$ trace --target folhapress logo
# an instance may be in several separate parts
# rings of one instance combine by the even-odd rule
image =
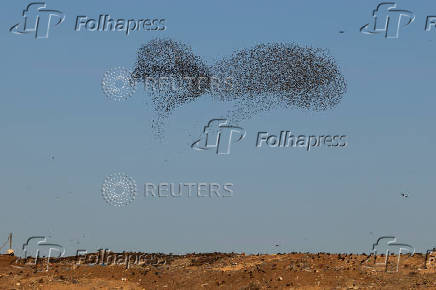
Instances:
[[[394,9],[398,6],[393,2],[384,2],[379,4],[375,10],[373,10],[373,22],[365,25],[361,27],[360,32],[367,34],[375,34],[384,33],[386,38],[399,38],[399,31],[402,26],[406,26],[412,23],[415,19],[415,15],[410,11],[406,10]],[[402,19],[406,19],[403,22]]]
[[[166,18],[147,18],[135,19],[113,18],[108,14],[101,14],[97,17],[77,16],[75,25],[72,29],[77,32],[123,32],[128,36],[131,32],[144,31],[162,31],[166,30],[165,22]],[[24,9],[22,14],[24,19],[19,23],[14,25],[10,28],[10,32],[17,34],[26,34],[33,33],[36,39],[48,38],[50,29],[61,24],[65,18],[64,13],[58,10],[47,9],[46,2],[32,2]]]
[[[41,264],[43,258],[47,258],[46,263],[46,271],[48,271],[50,263],[50,258],[59,258],[65,256],[66,249],[62,245],[53,243],[47,243],[47,237],[43,236],[32,236],[24,243],[22,247],[24,255],[24,260],[25,264],[30,264],[29,257],[33,257],[33,262],[35,266],[36,272],[38,268],[38,264]]]
[[[258,132],[255,142],[256,147],[262,150],[267,148],[271,149],[278,148],[305,148],[307,152],[317,148],[325,147],[328,148],[345,148],[348,144],[346,140],[347,135],[341,134],[304,135],[292,133],[292,130],[284,130],[277,134],[271,134],[266,131],[262,131]],[[246,135],[246,131],[242,128],[229,125],[228,119],[212,119],[204,129],[199,140],[195,141],[190,147],[196,150],[202,150],[215,149],[218,155],[230,154],[231,144],[241,141]]]
[[[33,2],[28,5],[25,10],[23,10],[22,16],[24,17],[23,22],[19,23],[15,25],[10,28],[10,32],[17,34],[23,34],[34,33],[35,39],[48,38],[50,28],[57,26],[63,22],[66,16],[60,11],[56,10],[46,9],[46,4],[43,2]]]
[[[415,248],[409,244],[397,242],[397,238],[394,236],[382,236],[373,244],[371,252],[367,259],[361,263],[364,267],[368,267],[381,270],[387,272],[399,272],[400,261],[401,257],[405,254],[412,256],[415,254]],[[391,261],[397,257],[396,261]]]
[[[193,143],[191,147],[196,150],[203,150],[216,149],[216,153],[219,155],[230,154],[231,144],[235,143],[242,140],[246,134],[245,130],[242,128],[229,125],[228,120],[224,119],[212,119],[204,128],[203,133],[199,140]]]

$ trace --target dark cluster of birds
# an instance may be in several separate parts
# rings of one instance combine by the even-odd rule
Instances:
[[[137,60],[132,74],[133,80],[143,82],[152,97],[154,108],[160,119],[165,119],[176,108],[199,97],[204,94],[209,94],[221,101],[230,101],[235,106],[228,118],[238,121],[251,117],[258,112],[266,111],[276,108],[297,108],[314,111],[326,110],[339,104],[346,90],[346,83],[335,60],[326,50],[300,46],[292,43],[282,43],[260,44],[250,48],[237,51],[230,56],[221,58],[211,65],[207,65],[202,59],[194,54],[191,47],[181,42],[170,39],[154,39],[140,47],[137,53]]]
[[[276,108],[288,108],[293,107],[313,111],[320,111],[329,109],[339,104],[346,90],[346,83],[333,57],[329,56],[326,50],[303,47],[290,43],[274,43],[270,44],[260,44],[252,48],[238,51],[231,56],[218,61],[212,68],[213,74],[219,79],[230,78],[233,84],[229,87],[221,85],[218,90],[213,91],[212,95],[217,95],[223,100],[234,100],[241,106],[236,111],[238,115],[236,119],[245,119],[258,112],[270,110]]]
[[[194,55],[191,48],[187,45],[170,39],[154,39],[141,47],[137,53],[137,61],[132,76],[136,81],[142,81],[151,92],[156,109],[164,112],[168,112],[181,105],[198,97],[204,93],[209,86],[207,81],[210,77],[209,68],[202,61],[200,57]]]

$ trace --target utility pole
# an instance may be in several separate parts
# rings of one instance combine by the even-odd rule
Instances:
[[[10,233],[8,238],[9,242],[9,249],[7,250],[7,254],[13,256],[14,256],[14,250],[12,248],[12,233]]]

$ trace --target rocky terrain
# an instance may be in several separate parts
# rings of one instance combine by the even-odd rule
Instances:
[[[218,289],[365,289],[369,288],[380,289],[406,289],[421,288],[436,289],[436,268],[435,259],[419,253],[412,256],[403,255],[398,264],[398,256],[370,256],[362,254],[296,253],[264,255],[227,254],[219,253],[176,255],[129,253],[131,262],[128,266],[125,259],[127,253],[121,253],[118,260],[111,260],[106,257],[98,261],[99,253],[93,255],[55,259],[47,263],[47,259],[40,258],[35,265],[35,259],[26,260],[11,256],[0,255],[0,289]]]

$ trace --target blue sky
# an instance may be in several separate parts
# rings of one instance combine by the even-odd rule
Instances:
[[[434,76],[436,31],[424,31],[426,16],[436,15],[436,4],[432,1],[399,1],[398,8],[412,11],[417,16],[414,22],[401,30],[399,39],[386,39],[381,35],[366,35],[359,32],[361,26],[370,22],[372,12],[379,2],[375,1],[256,1],[186,1],[174,3],[167,1],[46,1],[48,8],[63,11],[66,21],[51,30],[49,38],[36,40],[32,35],[14,35],[8,29],[22,20],[21,12],[29,2],[7,0],[0,12],[0,36],[2,47],[0,74],[2,93],[0,111],[1,148],[0,153],[1,198],[0,205],[0,236],[6,239],[9,232],[14,232],[16,250],[31,235],[51,235],[51,241],[64,245],[72,254],[77,248],[171,252],[175,253],[213,251],[274,252],[273,245],[279,243],[281,251],[368,252],[379,235],[396,235],[401,242],[410,243],[420,252],[436,245],[434,209],[436,203],[434,174],[435,114]],[[168,121],[163,141],[154,140],[151,128],[152,108],[141,86],[127,102],[111,102],[103,95],[100,83],[105,70],[118,66],[133,67],[138,46],[156,37],[168,37],[190,44],[195,53],[210,63],[237,50],[265,42],[289,42],[327,49],[340,65],[349,89],[335,109],[318,113],[293,110],[280,110],[259,114],[239,124],[247,131],[247,138],[233,146],[231,156],[218,156],[211,151],[197,152],[189,147],[210,119],[220,117],[225,106],[214,103],[208,95],[174,112]],[[234,196],[226,199],[146,199],[141,186],[147,182],[230,182],[234,184]],[[348,146],[340,150],[321,149],[310,151],[283,148],[259,150],[254,141],[258,130],[279,134],[282,129],[307,135],[332,133],[347,135]],[[120,32],[74,32],[75,17],[81,15],[97,18],[101,14],[109,14],[114,18],[165,18],[167,30],[160,32],[133,32],[128,36]],[[134,203],[120,209],[104,203],[99,190],[106,175],[122,171],[135,179],[138,186],[138,195]],[[407,200],[399,195],[403,191],[410,192]]]

